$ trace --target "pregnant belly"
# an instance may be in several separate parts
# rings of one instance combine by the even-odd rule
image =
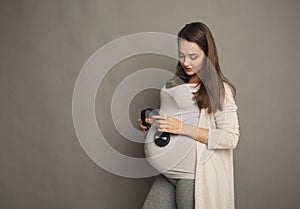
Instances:
[[[154,135],[157,131],[156,126],[152,126],[149,130],[145,139],[145,144],[144,146],[145,154],[149,163],[156,169],[162,173],[168,171],[182,161],[184,158],[191,150],[195,144],[195,140],[187,136],[170,134],[170,141],[167,146],[161,147],[157,146],[154,141]]]

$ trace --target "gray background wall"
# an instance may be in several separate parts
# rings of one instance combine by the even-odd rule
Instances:
[[[222,70],[237,87],[238,93],[236,100],[238,105],[241,130],[240,142],[235,152],[235,175],[236,209],[256,208],[291,209],[300,207],[299,193],[300,159],[299,150],[300,146],[298,129],[300,113],[298,108],[300,99],[299,92],[300,87],[299,54],[300,39],[299,12],[299,1],[256,0],[252,1],[239,0],[153,1],[138,0],[116,1],[77,1],[4,1],[0,2],[0,80],[1,109],[0,120],[0,208],[7,209],[24,208],[44,208],[127,209],[139,209],[152,183],[153,178],[133,179],[113,175],[99,167],[87,157],[76,137],[72,121],[71,103],[74,84],[82,66],[97,49],[116,38],[134,33],[149,31],[175,34],[187,23],[194,21],[204,21],[211,29],[217,42]],[[96,110],[99,123],[115,149],[132,156],[143,156],[143,145],[130,142],[121,137],[113,126],[109,110],[109,102],[116,83],[108,81],[119,81],[131,72],[147,67],[157,67],[173,70],[174,61],[160,56],[147,55],[130,58],[120,63],[110,72],[97,95]],[[150,90],[138,95],[132,103],[130,114],[133,122],[138,115],[137,110],[145,104],[158,105],[154,100],[159,92]]]

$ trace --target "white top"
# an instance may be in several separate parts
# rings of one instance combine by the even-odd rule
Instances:
[[[196,140],[184,135],[175,135],[171,134],[171,139],[168,145],[164,147],[158,147],[153,141],[153,135],[157,130],[156,125],[152,125],[147,134],[145,148],[145,153],[151,165],[155,168],[160,171],[166,176],[170,178],[189,179],[195,179],[196,147]],[[198,106],[192,93],[198,90],[194,87],[198,84],[183,84],[170,88],[166,88],[165,84],[161,90],[160,97],[161,101],[159,114],[165,116],[173,117],[189,124],[197,126],[199,121],[200,112]],[[156,156],[161,156],[157,158],[152,158]]]

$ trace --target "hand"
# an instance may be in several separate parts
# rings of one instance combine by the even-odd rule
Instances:
[[[174,134],[181,134],[182,132],[182,127],[184,124],[183,122],[177,119],[172,117],[164,116],[155,115],[151,117],[154,119],[158,126],[158,131],[162,132],[166,132]]]
[[[143,132],[145,132],[147,128],[147,127],[142,124],[142,122],[141,118],[138,118],[139,126],[140,130]],[[150,119],[151,118],[146,118],[145,120],[147,124],[149,124],[151,126],[154,120]]]

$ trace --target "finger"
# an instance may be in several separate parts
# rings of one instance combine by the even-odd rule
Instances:
[[[145,117],[145,122],[149,124],[151,124],[152,121],[150,120],[152,119],[146,118]],[[142,122],[142,119],[140,118],[138,118],[138,122]]]
[[[154,119],[158,119],[158,120],[162,119],[162,116],[158,115],[153,115],[152,118]]]
[[[161,120],[162,124],[168,124],[169,123],[168,120]]]
[[[152,116],[152,118],[154,118],[156,122],[163,121],[167,121],[168,117],[166,116]]]
[[[139,124],[140,127],[144,129],[148,128],[142,124]]]
[[[163,132],[169,132],[169,130],[167,129],[157,129],[158,131]]]
[[[167,119],[168,116],[154,115],[153,114],[152,118],[159,119]]]
[[[143,130],[147,129],[147,127],[142,125],[141,123],[139,126],[139,127],[142,131]]]
[[[167,119],[166,121],[166,117],[162,116],[156,116],[154,117],[153,115],[152,119],[153,118],[155,123],[157,124],[161,124],[166,123]]]
[[[149,124],[153,124],[155,120],[153,119],[149,119]]]
[[[165,124],[161,124],[163,125],[158,125],[158,129],[168,129],[168,126]]]

